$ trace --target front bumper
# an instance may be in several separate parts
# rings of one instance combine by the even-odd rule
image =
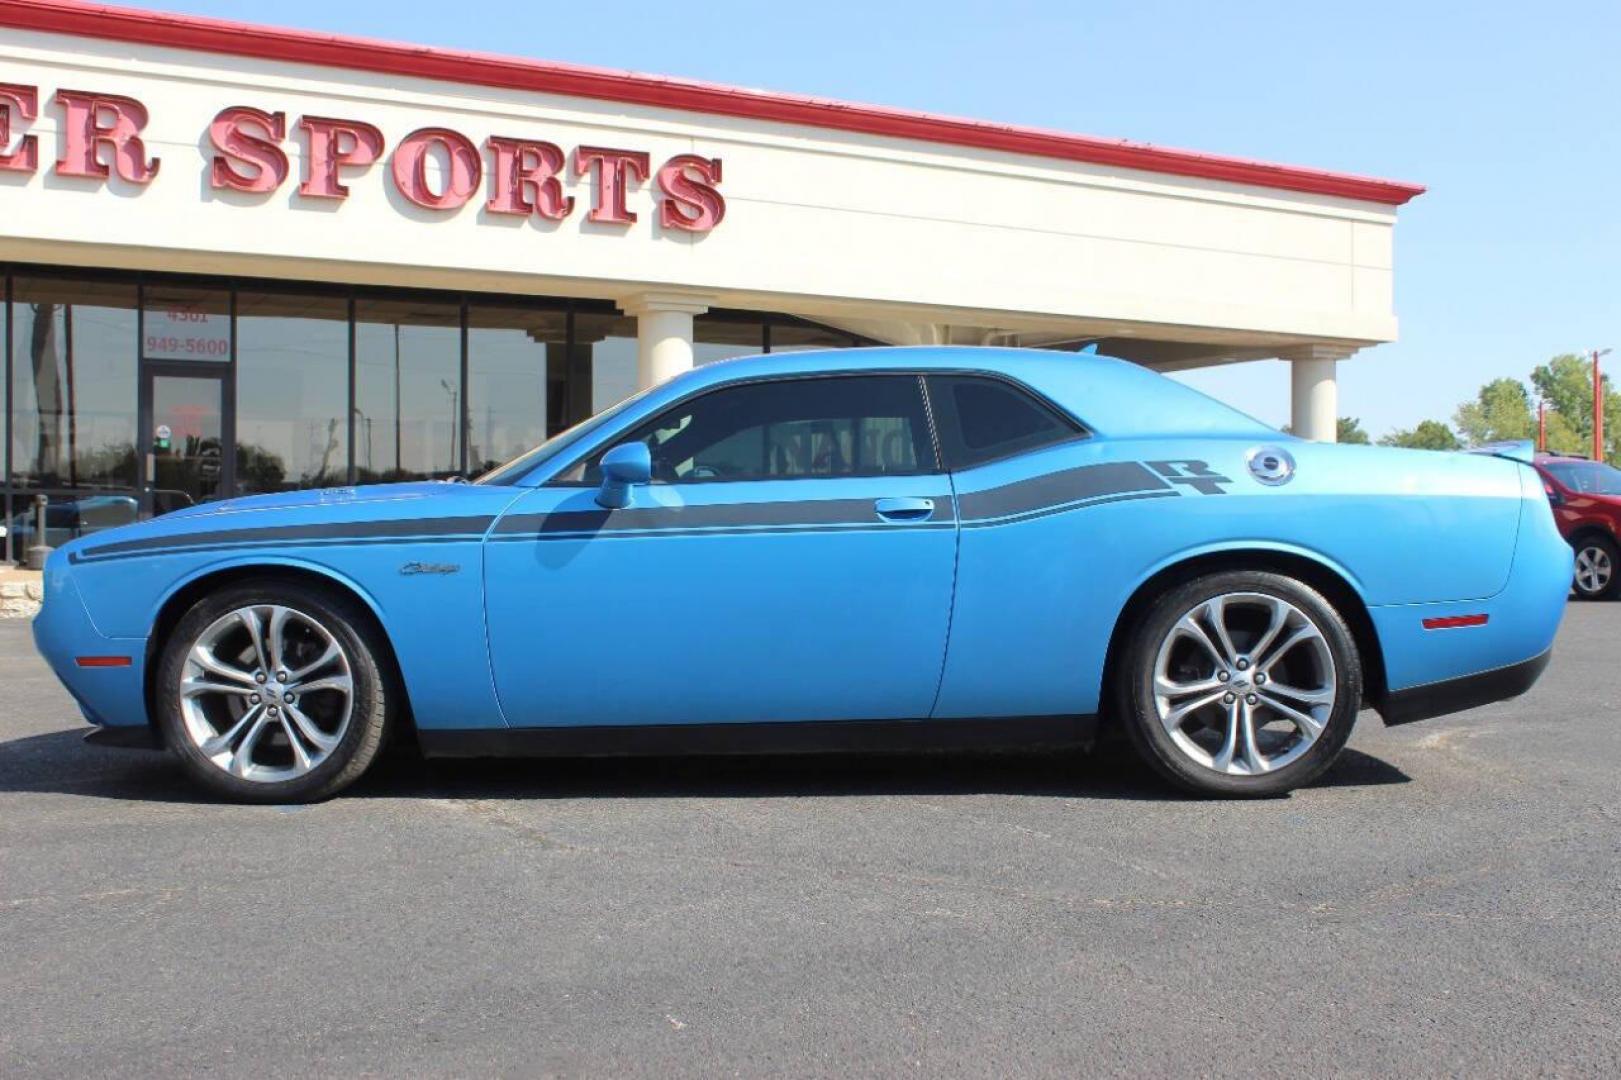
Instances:
[[[144,728],[148,726],[145,693],[146,638],[107,637],[97,629],[84,604],[72,577],[58,551],[47,566],[45,601],[32,626],[36,646],[80,708],[89,723],[110,728]]]
[[[1552,654],[1552,648],[1533,658],[1485,672],[1473,674],[1388,693],[1376,706],[1386,725],[1398,725],[1454,713],[1519,696],[1531,688],[1549,664]]]

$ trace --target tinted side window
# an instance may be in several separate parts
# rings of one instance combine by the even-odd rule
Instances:
[[[1025,391],[1004,381],[978,376],[929,376],[927,381],[946,463],[950,468],[958,469],[1069,440],[1083,433],[1080,427]]]
[[[910,474],[933,471],[935,467],[919,381],[914,375],[829,377],[761,382],[720,389],[677,406],[617,442],[642,440],[651,448],[655,483],[667,483]],[[566,479],[600,482],[597,455]]]

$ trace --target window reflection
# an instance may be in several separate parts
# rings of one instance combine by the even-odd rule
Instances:
[[[548,427],[548,386],[555,368],[559,381],[566,382],[569,361],[567,336],[568,322],[566,307],[545,308],[536,306],[469,305],[468,314],[468,472],[482,473],[546,440]]]
[[[13,279],[12,339],[13,373],[11,390],[13,486],[31,488],[114,488],[128,493],[135,487],[136,299],[134,286],[80,280],[18,277]]]
[[[148,447],[136,448],[141,370],[160,377],[218,376],[213,395],[234,387],[234,398],[218,403],[218,475],[244,493],[447,476],[482,471],[629,397],[637,391],[637,322],[603,301],[492,297],[376,292],[350,300],[351,290],[335,286],[209,281],[151,273],[139,277],[40,269],[12,274],[12,377],[9,393],[11,474],[4,478],[15,516],[28,492],[43,490],[53,499],[52,519],[77,530],[133,519]],[[694,319],[694,359],[697,364],[770,350],[840,347],[856,343],[847,333],[757,312],[716,310]],[[160,427],[172,428],[177,447],[184,425],[148,416],[155,445]],[[350,401],[350,310],[354,310],[354,395]],[[466,332],[467,370],[462,379],[462,333]],[[166,405],[154,387],[150,410]]]
[[[459,445],[462,407],[460,387],[460,305],[409,299],[364,299],[356,303],[355,351],[356,415],[356,475],[361,483],[447,477],[459,472]]]
[[[757,355],[764,351],[764,326],[760,318],[742,313],[717,313],[713,312],[694,319],[694,365],[698,366],[733,357]]]
[[[586,359],[586,370],[591,390],[587,411],[576,419],[607,409],[635,393],[638,389],[637,366],[637,320],[633,317],[614,314],[578,313],[575,320],[575,346]],[[554,430],[561,430],[569,425],[565,423]]]
[[[264,492],[345,484],[348,478],[347,420],[348,304],[344,297],[242,290],[237,298],[237,348],[236,479],[239,492]]]
[[[773,353],[857,347],[862,341],[853,335],[833,328],[810,323],[774,321],[769,325],[769,350]]]

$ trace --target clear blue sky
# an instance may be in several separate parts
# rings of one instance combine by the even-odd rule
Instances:
[[[1397,230],[1397,303],[1402,340],[1360,354],[1342,366],[1341,413],[1358,416],[1374,434],[1429,417],[1449,419],[1456,405],[1492,376],[1520,376],[1556,353],[1621,343],[1621,5],[1612,0],[1526,4],[1372,0],[1334,5],[1246,0],[1053,0],[972,4],[822,0],[803,4],[630,0],[581,4],[479,0],[437,5],[361,0],[283,0],[273,5],[215,0],[164,0],[141,6],[660,73],[1013,122],[1416,181],[1431,190],[1402,210]],[[1269,362],[1236,366],[1189,380],[1270,422],[1287,420],[1287,370]]]

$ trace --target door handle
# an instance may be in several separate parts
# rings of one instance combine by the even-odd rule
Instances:
[[[934,500],[927,498],[911,497],[879,498],[875,503],[875,510],[878,516],[888,521],[918,521],[928,519],[934,512]]]

